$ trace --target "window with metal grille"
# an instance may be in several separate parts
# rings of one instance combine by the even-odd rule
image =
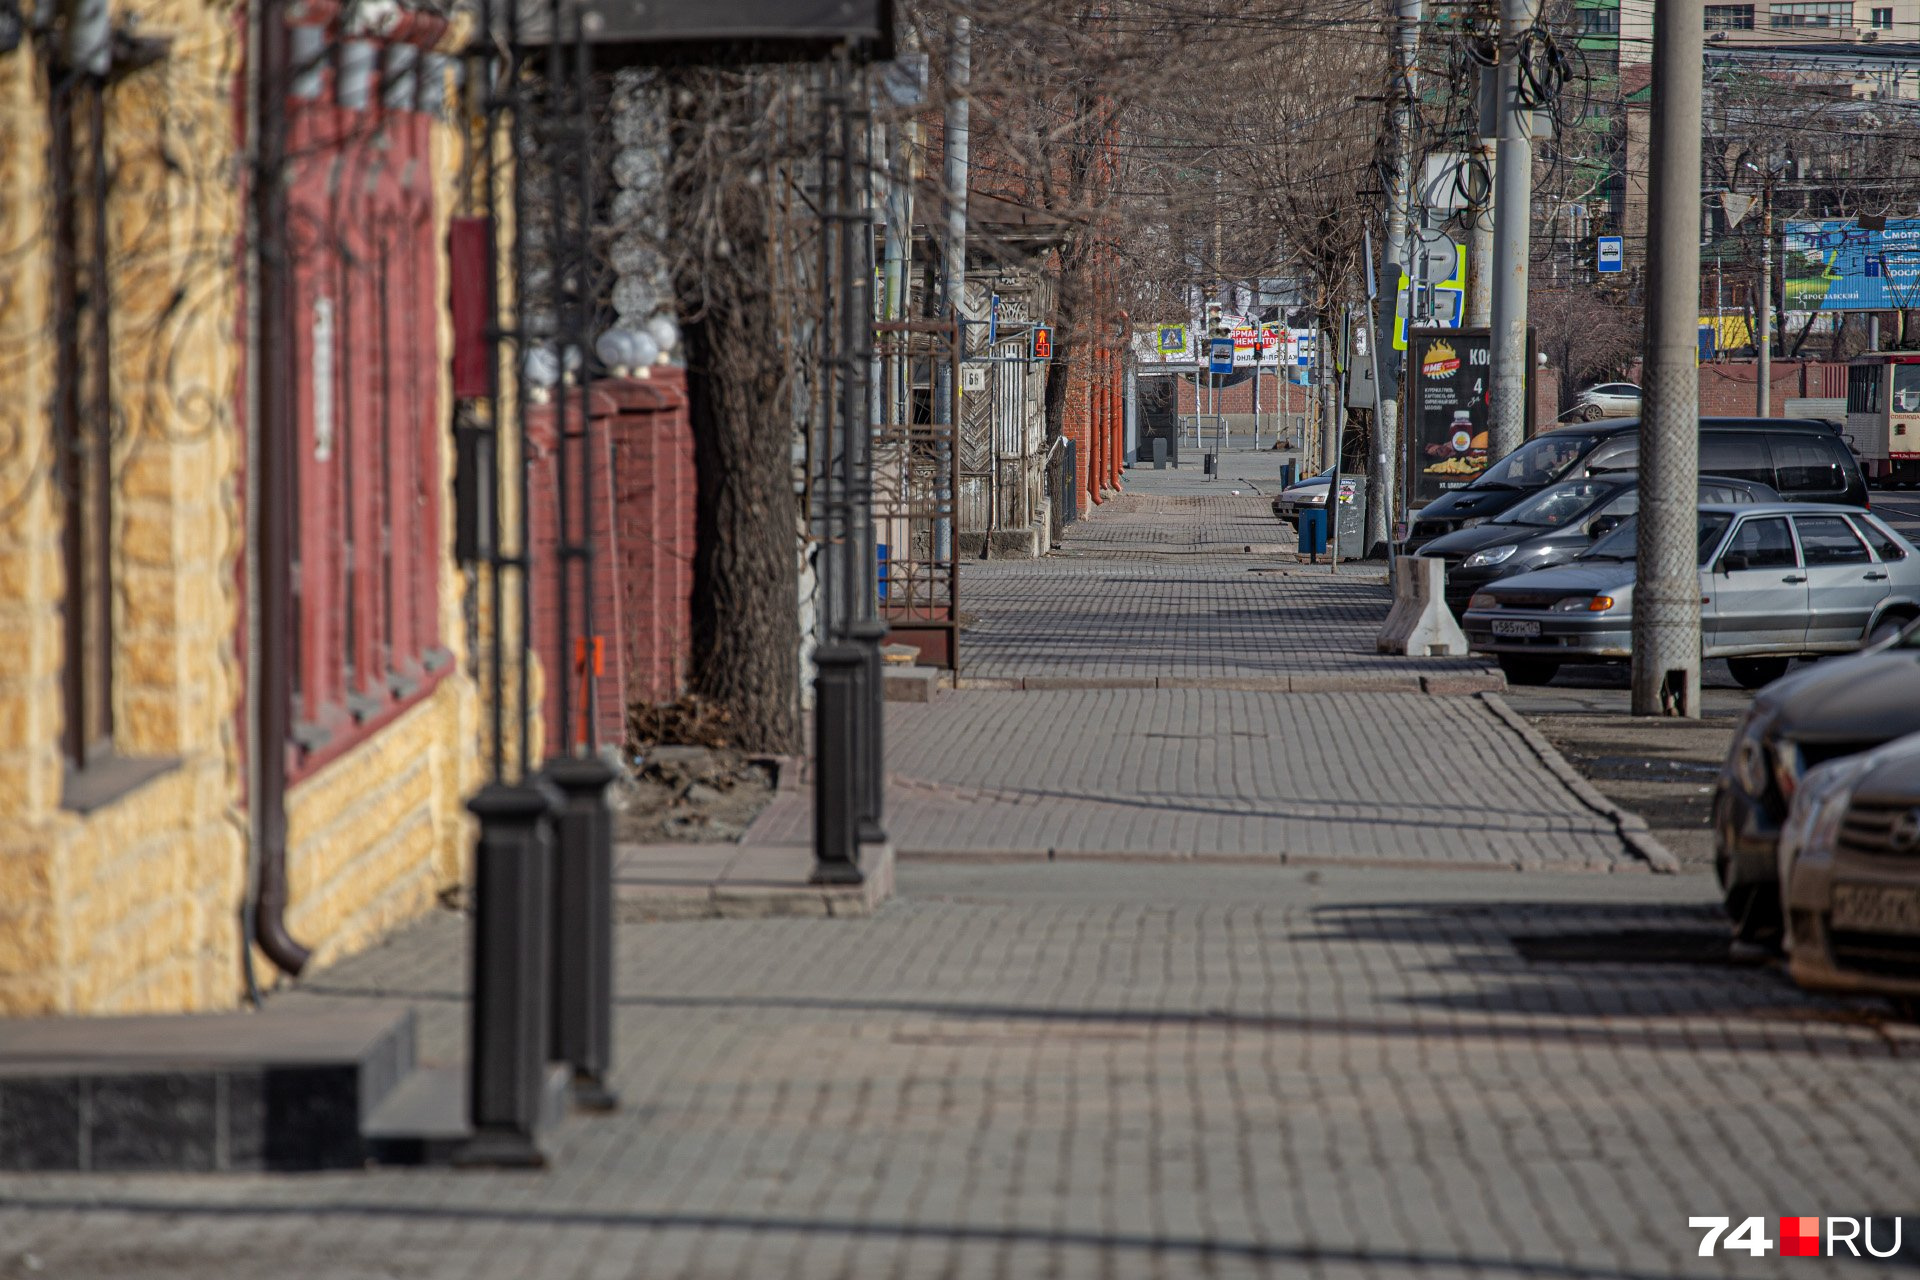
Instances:
[[[292,519],[291,632],[293,774],[311,770],[363,738],[424,692],[451,661],[439,637],[441,430],[438,405],[438,268],[427,116],[406,100],[377,103],[335,85],[335,100],[288,98],[290,317],[296,464]]]
[[[53,191],[54,307],[57,332],[54,417],[57,477],[63,512],[62,556],[65,580],[62,686],[64,709],[63,753],[71,773],[109,760],[113,744],[112,687],[113,624],[111,451],[112,429],[110,296],[107,206],[109,177],[103,80],[77,71],[60,74],[51,87],[49,174]]]
[[[1619,10],[1615,8],[1584,8],[1576,10],[1576,20],[1578,33],[1585,35],[1596,35],[1617,34],[1620,28]]]
[[[1755,4],[1719,4],[1705,6],[1705,29],[1709,31],[1720,30],[1752,30],[1755,26]]]

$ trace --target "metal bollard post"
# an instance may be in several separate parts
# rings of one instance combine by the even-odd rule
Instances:
[[[816,862],[811,881],[817,884],[859,884],[865,880],[858,863],[859,782],[855,774],[855,737],[859,730],[859,671],[864,659],[858,646],[842,641],[822,645],[815,652],[815,795],[814,834]]]
[[[476,851],[475,904],[472,931],[473,990],[471,1003],[469,1109],[473,1135],[453,1158],[467,1166],[544,1167],[547,1158],[537,1141],[547,1071],[549,1031],[547,1016],[552,820],[561,800],[550,784],[537,780],[521,784],[489,783],[468,805],[481,824]]]
[[[606,791],[616,771],[599,757],[557,759],[548,764],[543,775],[561,793],[562,807],[557,818],[553,881],[551,1004],[551,1058],[572,1068],[571,1093],[577,1107],[606,1112],[618,1108],[618,1098],[606,1085],[611,1062],[613,993],[612,827]]]
[[[855,836],[861,845],[882,844],[887,838],[884,827],[885,779],[885,666],[881,647],[889,629],[886,623],[877,619],[863,619],[849,625],[849,634],[862,652],[862,674],[860,704],[857,716],[862,730],[858,735],[857,769],[858,813]]]

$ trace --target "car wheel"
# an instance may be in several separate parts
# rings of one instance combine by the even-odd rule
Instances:
[[[1873,626],[1865,642],[1869,646],[1878,644],[1895,636],[1912,620],[1908,616],[1892,615],[1883,618]]]
[[[1780,949],[1784,931],[1777,888],[1770,885],[1763,886],[1743,885],[1727,891],[1722,902],[1732,924],[1735,941],[1773,951]]]
[[[1509,654],[1502,654],[1498,659],[1500,667],[1510,683],[1523,686],[1541,686],[1551,683],[1561,665],[1558,660]]]
[[[1742,688],[1756,690],[1778,679],[1785,674],[1791,661],[1786,657],[1728,658],[1729,671]]]

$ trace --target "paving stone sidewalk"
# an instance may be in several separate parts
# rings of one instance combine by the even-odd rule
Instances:
[[[1191,468],[1180,472],[1135,469],[1127,473],[1127,489],[1070,526],[1057,553],[1040,559],[968,560],[961,566],[962,678],[1072,677],[1081,679],[1264,678],[1310,675],[1371,678],[1498,673],[1485,659],[1414,659],[1376,654],[1375,640],[1392,600],[1383,564],[1344,565],[1341,572],[1297,562],[1290,528],[1271,514],[1272,479],[1265,493],[1231,494],[1233,480],[1200,481]],[[1267,456],[1228,454],[1229,464],[1278,469]]]
[[[1911,1103],[1920,1036],[1870,1006],[1806,998],[1769,971],[1703,963],[1722,936],[1701,883],[1677,894],[1674,878],[1498,876],[1267,867],[1054,863],[903,867],[901,898],[871,920],[720,921],[620,927],[618,1114],[568,1120],[544,1175],[390,1170],[305,1177],[0,1177],[0,1276],[96,1280],[252,1280],[262,1274],[323,1280],[706,1280],[1029,1277],[1614,1277],[1826,1275],[1833,1264],[1698,1255],[1688,1215],[1873,1214],[1882,1221],[1920,1202],[1920,1112]],[[287,1007],[380,998],[421,1009],[428,1057],[459,1053],[467,921],[444,912],[279,998]],[[1910,1268],[1920,1221],[1904,1225]]]
[[[1615,822],[1565,785],[1518,735],[1479,698],[1365,693],[1290,694],[1212,689],[1105,689],[1004,693],[961,690],[926,704],[893,704],[888,719],[889,787],[887,829],[902,857],[950,855],[1016,857],[1133,857],[1437,863],[1470,867],[1642,870],[1646,865],[1622,840]],[[778,796],[747,833],[749,844],[805,844],[811,830],[811,793],[805,788]]]

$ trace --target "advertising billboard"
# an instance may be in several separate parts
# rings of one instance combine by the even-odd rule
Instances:
[[[1862,228],[1856,219],[1786,221],[1782,241],[1783,286],[1787,311],[1876,311],[1905,309],[1920,305],[1920,219],[1886,219],[1882,227]]]
[[[1487,458],[1488,394],[1492,341],[1488,330],[1414,331],[1409,337],[1408,383],[1411,402],[1407,430],[1409,499],[1415,508],[1471,482],[1485,469]]]

